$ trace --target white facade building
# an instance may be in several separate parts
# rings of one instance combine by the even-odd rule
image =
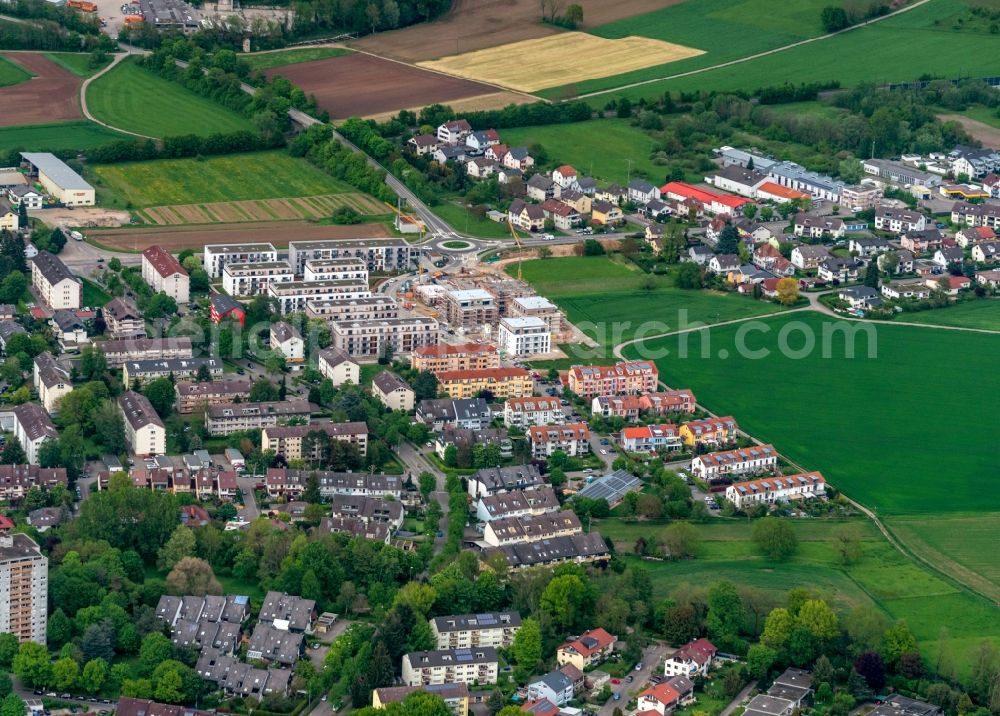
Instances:
[[[538,355],[549,353],[551,349],[551,335],[548,323],[541,318],[530,316],[524,317],[505,317],[500,320],[498,335],[498,346],[500,351],[510,356]]]

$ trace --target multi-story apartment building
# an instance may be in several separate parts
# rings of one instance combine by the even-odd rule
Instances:
[[[473,648],[483,646],[498,648],[508,648],[512,645],[514,637],[521,626],[521,615],[513,611],[461,615],[441,616],[428,620],[438,649]]]
[[[504,405],[503,417],[505,425],[526,428],[538,425],[561,424],[565,422],[565,416],[558,398],[554,397],[527,397],[523,398],[509,398]]]
[[[482,327],[496,325],[499,318],[499,313],[494,296],[489,292],[483,289],[450,290],[443,296],[443,312],[446,319],[454,328],[473,331],[479,331]]]
[[[306,400],[297,399],[265,403],[259,402],[233,403],[209,405],[205,413],[206,417],[205,428],[210,435],[228,435],[238,431],[261,429],[285,424],[293,418],[309,419],[315,407]]]
[[[134,303],[118,296],[104,306],[102,313],[107,327],[107,333],[114,339],[127,339],[142,338],[146,336],[145,323],[142,313]]]
[[[922,213],[881,206],[876,209],[874,224],[876,229],[898,233],[917,231],[922,231],[927,228],[927,219]]]
[[[360,358],[376,358],[384,354],[387,345],[394,355],[408,354],[419,348],[436,345],[439,338],[439,324],[435,319],[423,317],[362,321],[338,321],[331,324],[333,346],[352,356]]]
[[[494,346],[486,344],[469,343],[452,345],[442,343],[417,349],[411,354],[411,367],[419,371],[429,371],[437,374],[448,371],[478,370],[500,368],[499,353]]]
[[[730,416],[695,420],[681,425],[680,435],[686,447],[693,448],[697,445],[714,446],[727,444],[735,441],[738,436],[738,426],[734,418]]]
[[[42,468],[36,465],[23,464],[19,465],[0,465],[0,500],[7,501],[20,501],[32,487],[40,487],[46,492],[52,489],[57,485],[68,486],[68,480],[65,468]]]
[[[29,536],[19,533],[0,534],[0,632],[13,634],[20,642],[46,643],[48,592],[48,560],[41,552],[38,546]]]
[[[321,350],[318,356],[317,369],[325,378],[329,378],[335,387],[339,386],[349,381],[355,385],[360,385],[360,365],[343,350],[332,347]]]
[[[407,653],[402,658],[402,679],[405,684],[411,686],[462,683],[469,685],[474,684],[496,684],[498,672],[498,659],[496,651],[493,647],[478,647],[473,649],[453,649]]]
[[[39,450],[46,440],[58,440],[58,433],[49,415],[43,407],[37,403],[24,403],[14,407],[13,411],[14,421],[14,435],[19,441],[25,453],[29,464],[38,465]]]
[[[485,494],[480,497],[476,505],[477,518],[483,522],[506,518],[530,516],[536,516],[560,510],[559,502],[552,487],[544,485],[535,489],[523,490],[518,490],[490,495]]]
[[[618,363],[612,366],[588,366],[576,365],[571,367],[568,373],[568,386],[571,391],[584,398],[592,398],[596,396],[651,393],[656,391],[658,384],[658,369],[652,361],[632,361]]]
[[[222,277],[224,268],[228,263],[244,264],[274,262],[278,261],[278,255],[274,246],[269,243],[250,243],[246,244],[224,244],[208,245],[204,246],[203,266],[210,278],[216,279]]]
[[[327,299],[307,302],[305,313],[308,318],[322,319],[329,322],[344,321],[365,321],[370,320],[393,319],[399,317],[399,307],[395,300],[390,297],[382,296],[371,296],[367,298],[353,299]]]
[[[994,204],[971,204],[964,202],[956,202],[952,208],[951,215],[953,223],[976,227],[987,227],[996,230],[1000,230],[1000,207]]]
[[[547,458],[557,451],[561,451],[572,457],[584,455],[590,451],[590,432],[588,426],[584,423],[571,424],[555,426],[533,426],[527,431],[534,458]]]
[[[347,422],[343,423],[323,422],[304,425],[265,427],[262,433],[262,451],[272,450],[277,454],[284,456],[286,460],[317,459],[325,447],[315,442],[310,450],[306,439],[310,433],[323,432],[333,439],[350,443],[357,446],[362,457],[367,453],[368,432],[367,425],[363,422]]]
[[[156,292],[162,292],[174,298],[178,304],[186,304],[189,300],[189,291],[190,279],[188,274],[177,259],[163,247],[154,245],[144,249],[142,256],[142,278]]]
[[[558,307],[546,298],[539,296],[527,296],[514,298],[511,303],[511,309],[508,314],[512,317],[534,317],[545,321],[551,333],[559,333],[562,328],[563,317]]]
[[[569,509],[535,515],[505,517],[487,522],[484,531],[483,541],[492,548],[520,542],[532,542],[577,534],[583,530],[578,516]]]
[[[367,282],[369,278],[369,274],[366,261],[356,257],[343,257],[345,258],[322,259],[310,259],[304,263],[303,277],[306,281],[329,280],[358,279]]]
[[[513,397],[530,397],[533,393],[533,381],[531,375],[527,370],[519,368],[493,368],[495,369],[445,371],[438,374],[440,394],[455,399],[463,399],[476,397],[487,390],[495,398],[504,400]]]
[[[97,344],[104,354],[108,368],[122,367],[126,362],[153,360],[190,359],[193,355],[192,342],[189,337],[176,337],[172,338],[139,338],[124,340],[112,340],[101,342]]]
[[[305,342],[297,329],[288,323],[282,321],[271,324],[269,337],[271,349],[281,352],[289,363],[301,363],[305,358]]]
[[[208,406],[240,402],[249,400],[251,385],[249,378],[243,377],[234,377],[217,380],[200,382],[180,382],[175,385],[178,412],[182,414],[189,414],[205,410]]]
[[[428,684],[415,687],[407,686],[381,687],[373,690],[372,699],[372,706],[377,709],[385,709],[390,704],[404,701],[410,694],[416,691],[424,691],[439,697],[444,701],[452,716],[468,716],[470,698],[469,687],[465,684],[446,684],[432,685]]]
[[[662,451],[676,451],[681,449],[682,443],[679,433],[678,426],[671,424],[661,424],[636,427],[625,427],[621,433],[621,446],[626,452],[651,453]]]
[[[752,473],[773,472],[777,467],[777,459],[778,453],[772,445],[755,445],[750,447],[694,456],[691,465],[691,472],[696,476],[705,480],[709,480],[728,475],[743,475]]]
[[[166,432],[164,424],[150,402],[144,395],[131,391],[126,391],[118,397],[118,405],[124,417],[126,439],[134,455],[160,455],[166,453]]]
[[[549,353],[551,349],[551,337],[549,325],[542,318],[531,316],[525,317],[507,317],[500,319],[498,335],[498,346],[501,352],[509,356],[518,356],[539,355]]]
[[[268,468],[266,476],[266,488],[270,498],[285,497],[291,499],[299,499],[305,490],[311,475],[316,473],[321,496],[328,500],[337,495],[351,495],[400,499],[403,488],[403,480],[400,476],[383,474],[302,470],[285,468]]]
[[[51,353],[46,351],[35,357],[33,367],[33,384],[42,404],[51,415],[58,412],[59,403],[63,397],[73,389],[69,373],[66,369],[59,365]]]
[[[876,186],[870,185],[855,185],[851,186],[847,186],[842,190],[841,200],[844,205],[852,210],[866,210],[878,207],[883,199],[883,190]]]
[[[31,274],[32,284],[40,300],[53,310],[66,309],[79,309],[82,305],[82,283],[59,258],[47,251],[41,251],[31,259]]]
[[[771,477],[735,483],[726,488],[725,497],[739,509],[758,503],[771,504],[793,500],[804,500],[825,496],[825,479],[820,472],[808,472],[789,476]]]
[[[267,290],[267,295],[276,301],[282,314],[298,311],[304,311],[308,302],[336,298],[348,300],[367,298],[372,295],[367,282],[356,279],[346,279],[342,280],[306,281],[292,281],[281,283],[270,283]]]
[[[273,283],[286,283],[291,282],[295,279],[295,275],[290,265],[286,260],[252,263],[227,263],[222,270],[223,288],[229,295],[237,297],[250,297],[266,293],[269,285]]]
[[[375,376],[372,381],[372,390],[373,396],[379,399],[385,406],[391,410],[411,411],[414,407],[415,393],[412,387],[396,374],[389,371],[383,371]]]
[[[129,361],[123,364],[123,383],[126,388],[130,388],[134,382],[144,385],[155,379],[163,377],[172,377],[178,380],[182,380],[196,377],[203,366],[213,379],[221,377],[223,373],[223,363],[221,359],[215,358],[171,358],[173,359]]]
[[[297,273],[304,273],[306,261],[322,259],[357,258],[365,262],[370,272],[394,272],[408,270],[420,253],[420,248],[409,244],[403,239],[386,238],[382,239],[323,240],[315,241],[289,241],[289,260]]]

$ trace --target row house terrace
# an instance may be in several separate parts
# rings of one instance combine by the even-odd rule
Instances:
[[[705,480],[710,480],[728,475],[742,475],[754,473],[771,472],[776,471],[778,454],[774,446],[767,444],[696,456],[692,459],[691,470],[694,475]]]

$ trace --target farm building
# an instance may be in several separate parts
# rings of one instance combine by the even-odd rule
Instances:
[[[85,181],[80,175],[51,153],[44,153],[22,152],[21,156],[24,163],[28,165],[30,174],[37,176],[38,180],[48,193],[67,206],[91,206],[96,203],[94,187]]]

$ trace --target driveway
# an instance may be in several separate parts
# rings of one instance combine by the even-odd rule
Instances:
[[[253,485],[264,478],[258,477],[242,475],[237,475],[237,483],[243,497],[244,507],[240,514],[246,521],[252,522],[261,514],[257,504],[253,489]]]
[[[612,696],[601,708],[598,712],[599,716],[612,716],[615,708],[620,707],[624,713],[629,700],[637,695],[649,685],[649,680],[653,674],[660,672],[668,655],[673,653],[674,649],[666,644],[657,642],[644,649],[642,660],[642,667],[638,672],[633,669],[628,673],[634,677],[633,683],[625,683],[624,678],[619,685],[611,685],[612,693],[621,693],[621,699],[616,702]]]
[[[443,549],[447,532],[447,519],[449,511],[448,494],[445,485],[446,476],[422,453],[407,442],[401,442],[397,447],[396,453],[406,466],[408,471],[412,474],[414,482],[418,482],[418,477],[421,472],[428,472],[434,475],[436,479],[436,490],[430,493],[430,499],[436,500],[442,510],[443,518],[439,528],[442,533],[442,537],[435,537],[434,548],[435,554],[440,553]]]

